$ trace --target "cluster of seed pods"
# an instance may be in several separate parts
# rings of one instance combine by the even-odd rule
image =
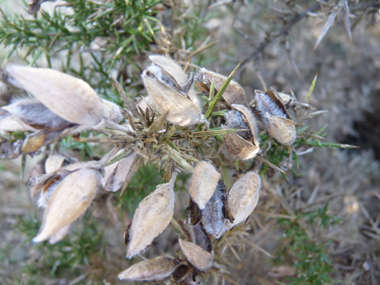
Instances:
[[[186,74],[180,65],[173,60],[161,55],[150,55],[151,64],[142,73],[142,79],[148,93],[144,102],[147,106],[144,111],[140,105],[124,109],[99,97],[89,85],[80,79],[49,69],[9,65],[3,69],[2,80],[29,93],[33,97],[18,100],[0,109],[0,130],[10,132],[28,132],[25,140],[3,146],[3,156],[13,158],[21,154],[34,153],[46,145],[85,130],[101,131],[108,127],[124,133],[145,146],[141,134],[152,132],[155,123],[165,119],[176,128],[191,129],[200,124],[209,125],[194,86],[201,92],[209,92],[212,85],[216,91],[221,89],[227,77],[202,68],[195,74]],[[193,171],[189,188],[190,202],[186,212],[186,223],[190,234],[178,240],[182,253],[181,258],[174,259],[163,256],[137,263],[119,274],[120,280],[151,281],[161,280],[172,276],[177,283],[183,282],[190,284],[197,274],[209,270],[214,264],[214,255],[211,238],[217,239],[250,216],[258,203],[261,181],[257,168],[249,170],[239,176],[238,180],[228,190],[217,169],[206,156],[199,162],[188,166]],[[132,146],[118,145],[99,161],[73,162],[68,156],[52,152],[38,163],[31,172],[29,183],[32,195],[39,193],[38,205],[45,209],[42,225],[38,234],[32,241],[39,242],[47,240],[51,243],[59,242],[69,231],[70,225],[87,210],[100,187],[106,191],[115,192],[126,188],[145,156],[137,142]],[[227,110],[221,129],[234,129],[240,131],[223,134],[225,151],[235,160],[253,160],[260,151],[258,121],[261,121],[267,133],[281,144],[292,145],[296,138],[295,124],[287,111],[279,94],[274,89],[266,92],[256,90],[253,108],[247,104],[244,90],[237,82],[231,81],[224,93],[220,102]],[[127,258],[131,258],[145,250],[168,226],[173,219],[175,196],[174,188],[178,169],[174,160],[168,174],[168,183],[158,185],[153,192],[140,202],[124,235],[127,246]],[[142,125],[141,130],[136,127],[138,116],[145,115],[149,112],[162,115],[150,127]],[[167,130],[156,129],[156,138],[163,133],[168,139]],[[106,163],[120,155],[124,156],[114,163],[105,167]]]

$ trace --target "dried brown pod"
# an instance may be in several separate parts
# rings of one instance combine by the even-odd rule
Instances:
[[[176,268],[178,264],[175,260],[162,256],[160,256],[150,260],[146,260],[133,265],[127,269],[118,274],[118,279],[126,281],[157,281],[162,280],[170,276]]]
[[[226,126],[222,125],[222,128],[227,129],[246,129],[249,131],[234,133],[223,135],[224,140],[224,144],[227,150],[235,159],[242,160],[250,159],[256,156],[260,149],[259,146],[258,133],[256,121],[253,115],[249,109],[243,105],[233,104],[233,110],[227,112],[226,117]]]
[[[198,72],[195,83],[198,89],[202,92],[209,92],[210,87],[213,80],[214,82],[214,88],[219,91],[227,79],[227,77],[217,73],[208,70],[202,67]],[[222,96],[225,101],[230,105],[235,104],[246,104],[245,92],[243,88],[236,82],[232,80],[225,91]]]
[[[176,175],[173,175],[171,181],[168,183],[158,185],[154,191],[140,202],[135,212],[129,231],[129,242],[127,250],[127,258],[131,258],[149,246],[155,237],[162,233],[168,226],[172,218],[174,211],[174,200],[175,202],[174,185]]]
[[[258,202],[261,185],[261,181],[260,177],[257,173],[250,171],[245,174],[238,180],[234,184],[230,190],[227,197],[228,205],[230,212],[234,219],[233,223],[227,220],[226,219],[227,228],[230,229],[248,218],[255,208]]]
[[[196,225],[201,221],[202,217],[202,213],[197,204],[190,198],[189,205],[186,209],[185,213],[186,217],[186,223],[191,226],[195,226]]]
[[[219,181],[213,195],[207,203],[205,207],[202,211],[203,223],[204,228],[208,234],[210,234],[219,239],[224,232],[224,219],[225,221],[224,212],[224,207],[226,191],[226,187],[223,180],[219,180]]]
[[[46,173],[51,173],[56,171],[60,169],[63,164],[66,160],[66,157],[63,156],[58,154],[54,154],[47,157],[45,164],[45,169]]]
[[[214,254],[207,251],[193,243],[179,238],[179,244],[187,259],[193,266],[199,270],[204,271],[205,271],[211,267],[213,262]]]
[[[26,138],[25,138],[21,149],[23,153],[31,153],[36,151],[41,148],[44,144],[46,140],[46,132],[42,131],[37,131],[39,132],[32,133],[26,136]]]
[[[127,177],[130,173],[132,166],[136,161],[137,154],[133,151],[130,155],[109,166],[105,167],[105,176],[103,179],[104,190],[106,191],[115,192],[121,189]]]
[[[200,161],[194,169],[189,189],[190,195],[194,202],[196,202],[200,209],[204,209],[207,203],[213,195],[216,188],[219,180],[221,176],[217,171],[214,166],[210,163],[205,161]]]
[[[84,213],[91,203],[94,198],[98,188],[101,183],[101,177],[98,171],[91,169],[81,169],[70,174],[60,183],[50,199],[45,211],[42,224],[39,232],[33,240],[35,242],[41,242],[47,240],[55,233],[71,223]]]
[[[205,122],[205,118],[196,102],[194,103],[188,96],[189,90],[193,87],[190,85],[180,86],[175,79],[158,65],[151,65],[145,69],[141,75],[145,86],[156,108],[162,114],[166,114],[168,111],[167,120],[176,125],[187,126]]]
[[[104,115],[104,109],[100,99],[90,85],[80,79],[52,69],[44,68],[36,68],[10,64],[5,66],[4,73],[5,80],[12,85],[25,90],[31,94],[39,101],[54,113],[60,117],[72,123],[92,127],[100,123]]]
[[[260,116],[261,120],[267,129],[269,133],[269,135],[275,139],[280,143],[286,145],[292,145],[296,138],[296,131],[295,124],[286,109],[283,103],[277,94],[275,90],[271,89],[265,93],[259,90],[255,90],[255,101],[256,105],[255,107],[258,112]]]

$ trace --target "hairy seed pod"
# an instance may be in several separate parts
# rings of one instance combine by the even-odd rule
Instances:
[[[190,233],[192,242],[196,244],[198,246],[209,252],[213,251],[212,250],[212,244],[209,236],[205,230],[202,226],[201,223],[198,224],[190,228]]]
[[[15,132],[37,131],[36,130],[36,129],[25,123],[18,117],[3,109],[0,109],[0,131]]]
[[[205,161],[200,161],[196,166],[193,172],[191,183],[189,189],[190,195],[194,202],[196,202],[200,209],[204,209],[207,203],[213,195],[216,188],[219,180],[221,176],[217,171],[214,166],[210,163]]]
[[[146,260],[133,265],[127,269],[118,274],[118,279],[126,281],[157,281],[162,280],[170,276],[176,268],[178,264],[175,260],[163,256],[159,256],[151,260]]]
[[[224,207],[226,187],[223,180],[219,180],[217,186],[213,195],[207,203],[205,207],[202,211],[203,223],[204,228],[208,234],[210,234],[219,239],[224,232]]]
[[[193,266],[199,270],[204,271],[205,271],[211,267],[213,262],[214,255],[193,243],[179,238],[179,244],[187,259]]]
[[[161,184],[156,187],[156,190],[149,195],[140,202],[134,214],[129,232],[129,242],[127,252],[127,258],[131,258],[149,246],[155,237],[162,233],[168,226],[173,216],[174,210],[174,205],[175,197],[174,190],[175,174],[169,183]]]
[[[58,116],[72,123],[91,127],[99,124],[103,117],[104,108],[99,98],[94,90],[84,81],[67,74],[48,68],[36,68],[10,64],[4,67],[5,80],[12,85],[25,90],[30,93],[45,106]]]
[[[35,129],[51,130],[53,131],[62,130],[76,125],[62,118],[54,113],[40,102],[35,99],[27,99],[29,98],[19,100],[7,106],[4,106],[3,109],[19,117],[22,121]]]
[[[229,209],[234,219],[232,223],[226,220],[227,228],[230,229],[248,218],[255,208],[258,202],[259,197],[259,193],[261,186],[261,181],[260,177],[257,173],[253,172],[248,172],[238,180],[235,183],[230,190],[227,198]]]
[[[66,159],[67,158],[63,156],[58,154],[53,154],[55,155],[50,155],[46,160],[45,165],[45,169],[46,173],[51,173],[56,171],[59,170],[65,161]]]
[[[259,152],[260,148],[259,149],[258,133],[256,121],[253,115],[249,109],[243,105],[233,104],[233,110],[227,112],[226,117],[226,122],[227,126],[222,125],[222,128],[227,129],[248,129],[248,131],[242,132],[234,133],[223,135],[224,141],[225,146],[227,150],[235,159],[242,160],[250,159],[254,157]]]
[[[193,83],[189,81],[189,76],[184,72],[182,68],[178,63],[171,59],[167,57],[160,55],[150,55],[149,58],[154,64],[158,66],[173,78],[178,84],[180,86],[187,91],[186,93],[190,100],[195,103],[199,107],[200,105],[199,100],[193,87]]]
[[[292,145],[296,138],[296,130],[294,121],[292,120],[283,103],[277,95],[275,90],[270,90],[265,93],[259,90],[255,90],[255,97],[256,109],[260,116],[261,120],[267,129],[269,133],[269,135],[275,139],[280,143],[286,145]]]
[[[52,235],[50,237],[48,241],[49,241],[49,244],[54,244],[60,241],[68,234],[70,230],[71,224],[69,224],[65,226]]]
[[[46,208],[52,196],[59,185],[64,179],[64,178],[70,174],[70,172],[68,171],[62,170],[55,173],[50,177],[45,180],[41,187],[38,191],[41,191],[40,196],[37,202],[37,206],[41,208]]]
[[[213,80],[214,82],[214,88],[219,91],[227,79],[227,77],[217,73],[208,70],[202,67],[198,72],[195,83],[198,89],[202,92],[209,92],[210,87]],[[222,96],[225,101],[230,105],[235,104],[242,104],[242,105],[246,103],[245,93],[243,88],[236,82],[232,80],[225,91]]]
[[[162,114],[168,113],[167,120],[176,125],[185,126],[193,125],[199,123],[205,122],[205,118],[200,109],[199,106],[188,98],[188,86],[181,86],[176,82],[174,78],[167,73],[157,65],[151,65],[145,69],[141,75],[145,86],[157,110]]]
[[[44,241],[48,239],[55,233],[67,225],[71,224],[75,220],[84,213],[91,203],[101,183],[101,177],[98,171],[91,169],[81,169],[70,174],[60,183],[50,199],[45,211],[42,224],[39,233],[33,240],[35,243]]]
[[[105,167],[105,176],[103,179],[104,191],[116,192],[121,188],[130,172],[133,165],[136,161],[136,153],[132,152],[130,155],[109,166]]]
[[[105,119],[115,123],[120,123],[123,119],[122,110],[120,106],[110,101],[103,99],[101,99],[104,109],[104,117]]]

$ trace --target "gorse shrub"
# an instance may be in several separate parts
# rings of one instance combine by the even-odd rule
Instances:
[[[127,259],[141,254],[155,246],[154,241],[171,223],[180,234],[176,259],[172,252],[136,263],[118,274],[118,279],[130,281],[162,281],[168,284],[190,284],[216,282],[223,279],[236,284],[229,275],[223,257],[224,249],[233,239],[243,243],[246,234],[244,225],[260,201],[261,181],[280,172],[285,180],[293,171],[292,163],[299,167],[298,154],[304,154],[307,146],[343,148],[352,146],[323,142],[323,131],[310,131],[305,121],[324,112],[315,110],[309,103],[317,78],[313,80],[305,102],[299,102],[293,92],[289,94],[263,86],[263,91],[255,90],[251,101],[243,88],[233,79],[240,65],[233,69],[228,77],[202,67],[207,63],[205,56],[215,45],[207,36],[203,6],[198,3],[189,4],[189,12],[184,12],[186,3],[151,1],[107,1],[65,0],[69,12],[60,12],[59,6],[50,13],[43,10],[46,1],[34,1],[28,8],[35,18],[25,19],[21,16],[8,17],[4,12],[0,27],[0,42],[11,49],[7,61],[17,52],[30,66],[6,63],[0,76],[10,92],[26,93],[0,109],[0,154],[2,158],[41,156],[40,160],[32,169],[28,182],[32,196],[39,196],[37,204],[45,212],[36,232],[36,219],[20,220],[16,227],[35,243],[39,250],[46,248],[43,258],[47,261],[38,265],[40,278],[62,276],[59,271],[81,270],[77,265],[87,265],[102,248],[102,231],[91,215],[100,208],[107,209],[109,203],[118,209],[121,221],[127,228],[116,229],[125,240]],[[291,284],[322,284],[333,280],[327,275],[331,268],[323,244],[317,245],[305,231],[299,220],[321,218],[323,226],[327,218],[327,207],[315,213],[300,213],[295,218],[278,220],[279,225],[285,232],[276,262],[296,261],[296,272]],[[350,15],[347,6],[339,4],[339,10],[333,5],[326,33],[338,11]],[[188,194],[191,199],[179,215],[177,199]],[[70,233],[71,223],[82,223],[81,232]],[[43,266],[57,262],[49,272]],[[44,68],[40,67],[43,55],[48,65]],[[24,272],[29,276],[36,271],[34,267]],[[267,44],[277,36],[268,33]],[[323,4],[318,3],[310,8],[310,13]],[[91,280],[96,273],[82,277]],[[165,23],[170,12],[171,24]],[[129,214],[134,217],[129,221],[124,221]]]

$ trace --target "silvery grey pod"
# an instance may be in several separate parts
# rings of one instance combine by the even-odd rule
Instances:
[[[257,173],[250,171],[245,174],[239,179],[236,181],[230,190],[227,197],[228,205],[230,213],[234,219],[234,221],[225,220],[226,222],[227,229],[230,229],[240,223],[246,220],[250,215],[256,207],[259,198],[259,194],[261,186],[261,181],[260,177]]]
[[[173,216],[174,210],[175,195],[174,192],[174,185],[176,174],[174,174],[170,182],[168,183],[158,185],[154,191],[140,202],[133,217],[129,232],[129,242],[127,250],[127,258],[131,258],[143,250],[152,243],[153,239],[163,232],[169,224]]]
[[[255,90],[255,108],[258,112],[260,116],[261,120],[267,129],[270,136],[272,137],[280,143],[286,145],[292,145],[296,138],[296,129],[294,121],[293,121],[280,98],[275,94],[278,93],[274,90],[270,90],[265,93],[259,90]]]
[[[3,109],[0,109],[0,131],[15,132],[36,131],[36,129],[25,123],[18,117],[15,115]]]
[[[191,242],[179,238],[179,243],[181,248],[185,255],[187,260],[196,268],[199,270],[204,271],[208,269],[212,266],[214,255],[195,244]]]
[[[192,79],[190,75],[189,82],[183,86],[179,85],[175,78],[158,65],[153,64],[145,69],[141,75],[145,86],[149,94],[149,95],[158,111],[162,114],[168,113],[167,118],[168,121],[176,125],[187,126],[205,122],[205,118],[197,102],[193,102],[189,96],[189,91],[192,87]]]
[[[208,70],[202,67],[198,72],[196,78],[195,84],[201,92],[209,92],[210,87],[213,80],[214,82],[214,88],[219,91],[227,79],[227,77],[217,73]],[[243,88],[236,82],[232,80],[223,94],[222,97],[229,105],[236,104],[242,104],[242,105],[246,103],[245,92]]]
[[[130,173],[132,166],[136,161],[137,154],[133,151],[131,154],[115,163],[105,167],[105,177],[102,179],[105,191],[115,192],[120,190],[122,186],[126,180],[127,176],[134,173]]]
[[[175,260],[162,256],[160,256],[153,259],[140,262],[133,265],[127,269],[118,274],[118,279],[126,281],[157,281],[162,280],[170,276],[176,268],[178,264]]]
[[[32,95],[39,101],[54,113],[60,117],[72,123],[90,127],[96,126],[103,119],[104,113],[104,109],[100,99],[90,85],[80,79],[52,69],[46,68],[35,68],[10,64],[5,66],[3,73],[6,81],[12,85],[25,90]]]
[[[64,227],[70,224],[85,212],[93,200],[98,189],[101,184],[101,176],[98,171],[91,169],[84,168],[70,174],[60,183],[50,199],[45,211],[42,224],[39,232],[33,240],[35,242],[41,242],[48,239]]]
[[[249,109],[243,105],[233,104],[231,108],[234,108],[226,113],[226,126],[222,125],[222,129],[245,129],[249,130],[236,133],[227,134],[223,135],[224,140],[224,144],[227,150],[235,159],[242,160],[250,159],[256,156],[260,149],[259,146],[258,133],[256,121],[253,115]]]
[[[219,180],[221,176],[215,168],[211,163],[204,161],[200,161],[194,169],[189,189],[190,195],[194,202],[198,205],[201,210],[204,209],[207,203],[213,195],[216,188]]]

